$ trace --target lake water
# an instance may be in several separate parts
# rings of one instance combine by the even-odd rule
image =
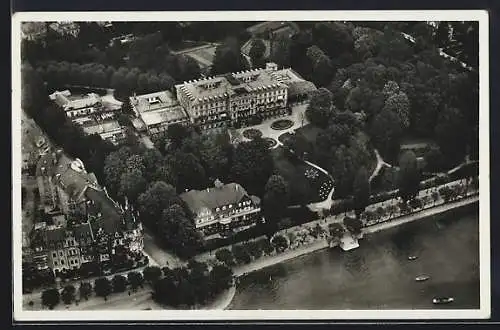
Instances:
[[[453,212],[419,221],[369,235],[360,240],[360,248],[344,253],[338,248],[319,251],[251,274],[242,279],[229,309],[425,309],[430,308],[479,309],[479,235],[478,212],[477,205],[472,208]],[[448,305],[432,305],[432,298],[437,296],[454,296],[455,302]],[[430,275],[430,279],[424,282],[416,282],[415,277],[422,274]],[[417,255],[418,259],[411,261],[407,259],[411,255]]]

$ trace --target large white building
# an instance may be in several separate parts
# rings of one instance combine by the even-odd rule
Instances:
[[[288,108],[289,90],[292,84],[307,83],[307,90],[299,89],[306,94],[315,88],[314,84],[307,82],[291,69],[278,70],[276,63],[267,63],[265,68],[250,70],[185,82],[175,86],[177,98],[190,117],[190,122],[204,129],[220,128],[231,126],[250,124],[254,121],[287,114]]]

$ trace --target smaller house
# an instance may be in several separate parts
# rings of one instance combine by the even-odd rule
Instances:
[[[100,96],[94,93],[90,93],[86,95],[81,97],[74,97],[68,89],[63,91],[57,91],[49,95],[50,100],[54,101],[55,103],[65,111],[67,117],[71,119],[92,114],[98,112],[104,111]]]
[[[191,190],[180,195],[180,197],[186,204],[194,215],[194,220],[195,228],[201,232],[207,240],[210,239],[230,236],[233,233],[248,229],[265,220],[261,214],[260,199],[256,196],[250,196],[242,186],[237,183],[224,184],[217,180],[214,187],[203,190]]]
[[[54,31],[61,35],[70,35],[76,38],[80,32],[80,28],[78,24],[74,22],[68,21],[69,22],[65,22],[61,21],[63,22],[56,22],[49,24],[49,28]]]

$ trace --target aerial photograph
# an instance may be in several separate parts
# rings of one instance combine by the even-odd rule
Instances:
[[[21,22],[20,107],[22,150],[20,155],[22,226],[22,310],[54,312],[81,311],[240,310],[472,310],[480,309],[479,122],[479,21],[109,21],[25,21]]]

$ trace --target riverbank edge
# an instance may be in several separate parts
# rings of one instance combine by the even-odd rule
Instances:
[[[479,195],[475,195],[456,201],[436,206],[407,215],[402,216],[386,222],[363,228],[362,233],[365,234],[371,234],[398,226],[413,222],[417,220],[421,220],[440,214],[466,207],[479,202]],[[278,255],[267,257],[233,269],[234,275],[236,278],[245,276],[249,274],[272,266],[280,263],[285,262],[310,253],[330,247],[326,240],[321,240],[308,245],[307,246],[287,251]]]

